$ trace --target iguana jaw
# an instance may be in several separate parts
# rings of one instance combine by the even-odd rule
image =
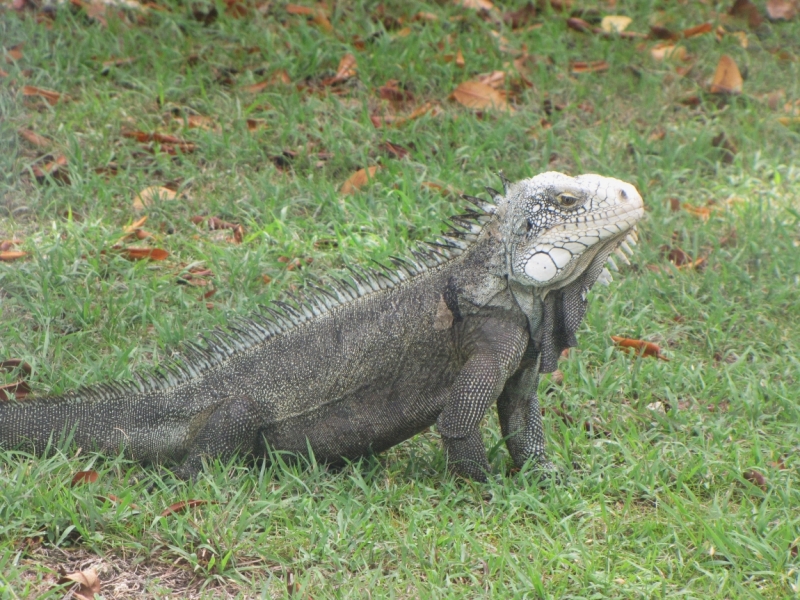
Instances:
[[[622,181],[597,175],[583,175],[574,178],[558,173],[546,173],[520,183],[508,191],[508,196],[523,196],[525,202],[515,201],[511,203],[523,209],[512,217],[516,227],[513,243],[509,246],[511,277],[519,283],[546,291],[567,285],[588,268],[596,259],[604,263],[616,249],[627,263],[621,248],[629,251],[628,240],[635,244],[635,226],[644,214],[643,200],[634,186]]]

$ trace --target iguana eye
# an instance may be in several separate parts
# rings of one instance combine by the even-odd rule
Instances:
[[[560,206],[567,208],[571,208],[577,205],[579,199],[575,196],[568,193],[562,193],[557,196],[557,199]]]

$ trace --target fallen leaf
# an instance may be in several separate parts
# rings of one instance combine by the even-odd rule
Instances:
[[[596,61],[575,61],[571,63],[571,72],[574,74],[586,73],[601,72],[608,70],[610,66],[606,61],[602,60]]]
[[[281,84],[282,85],[287,85],[291,84],[291,79],[288,73],[283,69],[278,69],[270,75],[270,77],[265,80],[244,86],[241,88],[244,92],[251,93],[258,93],[269,87]]]
[[[243,226],[239,224],[227,222],[217,217],[210,217],[208,220],[208,226],[209,230],[215,230],[228,229],[233,232],[233,239],[235,243],[242,243],[244,238],[245,232]]]
[[[508,104],[504,93],[484,83],[472,80],[460,83],[450,97],[469,109],[492,109],[509,110],[512,108]]]
[[[217,131],[220,129],[219,125],[215,120],[208,116],[192,114],[186,116],[185,123],[188,128],[197,128],[209,131]],[[179,118],[174,119],[183,125],[184,119]]]
[[[743,79],[736,63],[729,55],[721,55],[717,68],[709,88],[709,92],[713,94],[740,94],[742,91]]]
[[[390,79],[384,85],[378,88],[378,94],[381,99],[387,100],[393,103],[401,104],[411,102],[414,100],[413,94],[403,86],[402,86],[398,80]]]
[[[732,164],[738,151],[734,143],[728,139],[724,132],[721,132],[713,138],[711,142],[713,147],[719,148],[722,154],[722,162],[725,164]]]
[[[316,13],[318,9],[310,7],[293,4],[290,3],[285,6],[285,10],[290,14],[297,15],[310,16]]]
[[[625,30],[632,20],[629,16],[610,15],[602,18],[600,26],[603,31],[607,33],[619,33]]]
[[[679,33],[674,32],[663,26],[657,25],[650,25],[650,37],[656,39],[676,41],[681,37]]]
[[[18,134],[24,139],[33,145],[41,148],[45,147],[49,147],[52,145],[52,141],[47,138],[36,133],[29,129],[22,128],[18,130]]]
[[[739,43],[742,48],[747,49],[749,45],[749,43],[746,32],[742,31],[737,31],[735,32],[731,32],[731,34],[738,39]]]
[[[40,165],[33,165],[32,168],[33,173],[38,182],[42,183],[49,177],[57,181],[64,183],[69,183],[69,176],[66,168],[67,164],[67,158],[63,155],[58,155],[55,159],[47,161]]]
[[[135,197],[133,201],[133,207],[135,211],[139,212],[152,205],[154,201],[165,201],[174,200],[177,196],[176,192],[167,188],[159,186],[150,186],[140,191]]]
[[[326,32],[333,32],[333,27],[328,18],[323,7],[317,7],[313,8],[309,7],[292,4],[285,5],[285,10],[290,14],[305,16],[308,18]]]
[[[99,475],[96,471],[92,470],[85,471],[80,471],[75,474],[72,479],[71,484],[72,487],[89,483],[94,483],[99,479]]]
[[[689,38],[711,32],[713,29],[712,23],[703,23],[703,24],[689,28],[685,29],[682,34],[684,38]]]
[[[45,99],[50,105],[54,105],[58,102],[62,95],[59,93],[54,91],[36,87],[34,86],[26,85],[22,87],[22,92],[24,96],[39,96]]]
[[[163,511],[160,516],[165,517],[185,511],[190,508],[192,508],[206,504],[217,504],[217,501],[199,500],[189,500],[177,502],[171,505]]]
[[[5,50],[6,54],[6,62],[10,63],[21,60],[23,56],[22,51],[23,46],[24,48],[24,42],[10,47]]]
[[[499,89],[503,87],[505,81],[506,73],[499,70],[477,76],[479,77],[476,80],[495,89]]]
[[[18,369],[22,371],[27,375],[30,376],[32,372],[32,369],[29,363],[26,362],[21,359],[7,359],[0,362],[0,371],[8,372],[12,372]]]
[[[688,213],[694,216],[700,217],[704,221],[709,219],[711,212],[710,208],[706,207],[697,207],[692,205],[688,203],[682,203],[681,207]]]
[[[746,18],[748,21],[748,25],[753,29],[758,28],[764,20],[757,6],[749,0],[735,0],[728,14],[735,17]]]
[[[588,22],[580,18],[576,17],[571,17],[566,20],[566,24],[569,29],[583,33],[592,33],[593,29],[592,25]]]
[[[686,60],[687,56],[687,52],[685,47],[671,44],[658,44],[651,49],[651,55],[655,60],[660,61],[667,59],[682,60]]]
[[[29,384],[24,381],[17,381],[9,384],[0,385],[0,401],[5,401],[13,399],[19,400],[23,399],[29,395],[31,391]]]
[[[158,261],[166,259],[170,254],[166,251],[158,248],[142,248],[130,247],[121,249],[120,251],[124,256],[130,260],[145,260],[143,259]]]
[[[518,29],[531,23],[538,13],[533,3],[529,1],[521,8],[515,11],[507,12],[503,14],[502,18],[505,23],[510,26],[512,30]]]
[[[634,350],[642,355],[657,358],[665,361],[669,361],[669,359],[662,355],[660,347],[656,343],[636,339],[632,339],[616,336],[611,336],[611,338],[617,346],[626,351]]]
[[[344,195],[348,195],[353,193],[365,185],[369,180],[373,179],[380,167],[376,165],[365,168],[360,169],[351,175],[341,186],[340,193]]]
[[[767,487],[767,481],[763,474],[757,471],[753,470],[750,470],[743,472],[743,478],[764,491],[766,491]]]
[[[81,600],[93,600],[96,594],[100,594],[101,587],[99,578],[95,569],[86,569],[86,570],[64,575],[57,580],[57,585],[65,585],[65,589],[69,589],[72,597]]]
[[[439,18],[436,14],[429,12],[422,11],[417,13],[416,13],[412,20],[416,22],[419,21],[431,22],[435,22],[439,20]]]
[[[106,75],[109,73],[112,67],[120,67],[135,62],[136,57],[125,57],[121,58],[116,58],[110,59],[103,61],[102,65],[101,74]]]
[[[0,251],[0,261],[8,262],[19,259],[25,257],[28,253],[21,251]]]
[[[123,137],[135,139],[141,143],[158,142],[161,146],[163,152],[173,155],[178,149],[182,153],[187,154],[196,151],[196,144],[181,139],[172,135],[157,132],[149,133],[137,130],[136,131],[124,130],[120,133]]]
[[[490,11],[494,9],[494,5],[488,0],[455,0],[455,3],[460,5],[466,8],[477,10]]]
[[[767,0],[766,7],[767,16],[771,20],[791,20],[796,16],[798,9],[798,5],[797,0]]]
[[[342,58],[339,63],[336,74],[336,78],[339,80],[345,80],[354,77],[357,73],[357,62],[355,57],[352,53],[347,53]]]
[[[401,146],[388,141],[383,143],[382,143],[380,147],[392,156],[398,159],[402,159],[409,155],[409,151]]]

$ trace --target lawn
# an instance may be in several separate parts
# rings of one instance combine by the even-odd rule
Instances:
[[[499,186],[498,170],[515,180],[547,170],[600,173],[632,182],[641,190],[648,212],[631,266],[621,265],[611,286],[594,288],[577,347],[541,385],[549,449],[564,481],[539,483],[530,471],[514,472],[493,414],[483,430],[496,478],[480,485],[449,476],[434,429],[383,454],[334,470],[313,461],[212,464],[197,482],[178,484],[158,470],[68,446],[43,459],[0,450],[0,597],[61,598],[72,581],[97,574],[101,597],[481,598],[788,598],[800,595],[800,301],[800,17],[789,2],[635,2],[565,3],[413,2],[168,2],[114,7],[77,0],[50,9],[30,0],[2,0],[0,17],[0,351],[2,396],[46,395],[155,370],[187,341],[346,266],[407,254],[419,240],[434,239],[466,205],[458,196]],[[621,352],[611,335],[654,342],[665,359]],[[619,33],[608,16],[628,16],[632,21]]]

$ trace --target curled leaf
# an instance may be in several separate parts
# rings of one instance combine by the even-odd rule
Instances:
[[[626,351],[634,350],[642,355],[657,358],[665,361],[669,361],[669,359],[662,355],[659,345],[652,342],[644,341],[645,340],[632,339],[616,336],[611,336],[611,338],[617,346]]]
[[[85,471],[80,471],[75,474],[72,479],[71,484],[72,487],[79,485],[96,482],[99,477],[99,475],[96,471],[92,470]]]
[[[131,247],[121,249],[121,253],[127,258],[131,260],[151,260],[158,261],[166,259],[170,254],[165,250],[157,248],[141,248]]]
[[[344,195],[348,195],[353,193],[357,190],[366,185],[368,181],[374,178],[375,174],[380,167],[378,165],[360,169],[351,175],[343,184],[340,191]]]
[[[101,589],[99,577],[97,573],[94,569],[86,569],[86,570],[64,575],[56,582],[60,585],[68,584],[67,586],[74,598],[81,600],[93,600],[96,594],[100,593]]]
[[[708,91],[713,94],[740,94],[742,91],[743,79],[736,63],[729,55],[721,55],[713,78]]]

